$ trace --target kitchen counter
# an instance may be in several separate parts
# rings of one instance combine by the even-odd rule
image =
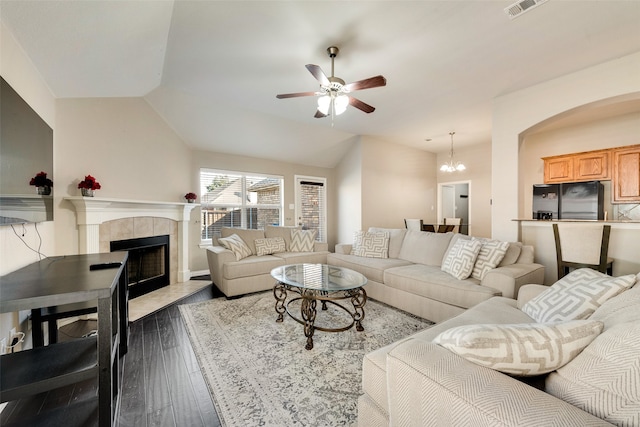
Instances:
[[[636,274],[640,272],[640,220],[569,220],[548,220],[526,219],[513,219],[519,223],[519,240],[528,245],[533,245],[535,250],[535,262],[545,265],[545,284],[552,285],[557,279],[557,273],[555,243],[552,226],[553,223],[579,223],[587,226],[594,223],[611,225],[611,230],[608,256],[614,259],[613,268],[613,276],[619,276],[629,274]]]

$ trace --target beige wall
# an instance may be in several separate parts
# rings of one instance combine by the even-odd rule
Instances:
[[[524,205],[524,195],[519,178],[519,151],[523,134],[540,123],[579,107],[607,102],[640,98],[640,52],[633,54],[519,91],[494,99],[492,138],[492,164],[501,166],[492,168],[492,237],[503,240],[515,240],[519,238],[517,223],[512,220],[518,217]]]
[[[295,203],[295,175],[301,175],[327,178],[327,213],[328,241],[331,249],[335,243],[336,238],[334,209],[335,201],[336,186],[333,169],[293,164],[250,157],[202,151],[193,151],[191,155],[191,185],[195,193],[199,187],[199,168],[207,168],[234,171],[280,175],[284,177],[284,225],[295,225],[295,211],[289,209],[289,205]],[[198,224],[190,228],[190,267],[192,271],[208,270],[205,250],[201,248],[192,249],[200,242],[199,227],[199,219],[200,209],[196,208],[191,219],[197,218]]]
[[[449,152],[439,154],[437,158],[437,176],[438,184],[453,183],[464,181],[470,182],[469,191],[469,203],[470,235],[481,237],[491,237],[491,172],[492,168],[491,149],[491,141],[482,144],[456,149],[454,155],[454,160],[462,162],[466,167],[465,171],[449,173],[439,171],[439,166],[449,160]]]
[[[435,154],[425,151],[383,141],[362,135],[336,168],[339,207],[338,220],[338,235],[341,243],[353,242],[353,233],[361,229],[365,230],[372,226],[395,228],[404,228],[404,218],[422,218],[428,220],[434,214],[431,208],[436,202]]]
[[[335,170],[336,188],[336,213],[337,223],[335,228],[337,235],[337,242],[341,243],[353,241],[353,232],[362,229],[362,145],[360,137],[356,137],[352,144],[351,148],[342,159]]]
[[[196,191],[198,187],[193,187],[188,171],[191,167],[191,151],[142,98],[92,98],[88,99],[59,99],[57,105],[57,142],[54,155],[56,163],[56,196],[80,196],[77,183],[90,173],[103,187],[95,193],[97,197],[143,200],[184,202],[183,195],[190,191]],[[75,213],[70,202],[60,200],[55,209],[56,249],[57,254],[69,254],[78,253],[78,236]]]

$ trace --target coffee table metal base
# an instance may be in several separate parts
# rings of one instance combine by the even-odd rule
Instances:
[[[283,322],[285,312],[294,320],[304,325],[304,333],[307,339],[305,348],[310,351],[313,347],[313,334],[316,329],[325,332],[340,332],[348,330],[355,325],[357,331],[363,331],[362,321],[365,316],[364,307],[368,298],[365,291],[362,287],[353,289],[329,292],[310,289],[303,289],[278,282],[274,287],[273,293],[276,300],[275,309],[278,314],[276,322]],[[331,328],[316,326],[315,322],[317,313],[316,308],[319,300],[323,310],[327,310],[327,303],[338,307],[348,313],[351,317],[351,323],[343,327]],[[292,314],[288,305],[301,299],[300,317]],[[336,301],[350,299],[354,311],[352,311]],[[288,290],[300,295],[286,302]]]

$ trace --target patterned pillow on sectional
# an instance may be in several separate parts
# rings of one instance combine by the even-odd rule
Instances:
[[[606,301],[634,285],[636,278],[635,274],[617,277],[612,277],[589,268],[583,268],[571,272],[522,307],[522,311],[538,322],[562,321],[588,318],[592,313]]]
[[[450,274],[454,277],[460,280],[468,278],[471,274],[477,257],[482,245],[481,241],[475,240],[469,240],[459,239],[456,242],[446,255],[441,266],[441,270]]]
[[[433,342],[442,346],[476,364],[513,375],[526,376],[539,375],[553,371],[565,365],[575,357],[599,335],[604,323],[591,320],[577,320],[564,323],[530,324],[484,324],[459,326],[445,331],[434,338]]]
[[[285,252],[286,250],[285,240],[281,237],[270,237],[272,238],[255,239],[255,244],[258,256],[269,255],[271,254]]]
[[[388,232],[370,232],[358,231],[354,233],[354,243],[350,254],[362,257],[379,258],[388,258],[389,250],[389,243],[390,237]]]
[[[471,276],[477,279],[482,280],[487,273],[498,266],[504,257],[509,246],[509,243],[496,240],[492,240],[483,238],[473,238],[483,243],[475,263]]]
[[[231,236],[218,239],[218,242],[224,247],[234,253],[236,260],[240,260],[249,256],[252,255],[252,251],[242,238],[236,234],[232,234]]]
[[[267,225],[265,228],[265,236],[263,236],[267,238],[278,237],[283,237],[285,244],[286,251],[290,250],[291,242],[291,229],[301,229],[301,226],[277,226]]]
[[[314,249],[314,243],[316,239],[317,234],[317,230],[302,230],[292,229],[291,234],[292,238],[290,252],[312,252]]]

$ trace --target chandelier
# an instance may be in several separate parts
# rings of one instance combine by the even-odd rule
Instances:
[[[453,145],[453,136],[456,132],[450,132],[449,134],[451,137],[451,148],[450,150],[449,161],[445,163],[441,166],[440,171],[445,172],[465,171],[466,167],[462,163],[453,161],[453,156],[454,152]]]

